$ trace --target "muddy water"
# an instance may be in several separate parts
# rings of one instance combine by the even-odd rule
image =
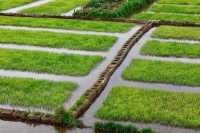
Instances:
[[[20,122],[18,122],[4,121],[0,120],[0,133],[17,133],[15,132],[20,133],[68,133],[62,128],[57,128],[52,126],[42,125],[38,125],[28,124]]]
[[[6,121],[0,120],[0,133],[94,133],[92,129],[88,128],[89,129],[68,129],[60,127],[57,127],[45,125],[40,125],[28,124],[20,122],[16,122]]]

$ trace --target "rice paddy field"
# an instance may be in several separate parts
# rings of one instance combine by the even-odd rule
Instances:
[[[198,23],[200,22],[200,18],[199,13],[200,15],[199,8],[199,1],[197,0],[158,0],[149,7],[143,11],[138,13],[134,13],[131,18],[135,19],[144,20],[163,20],[170,21],[187,22],[194,22]]]
[[[121,0],[117,1],[95,0],[0,0],[0,120],[0,132],[5,133],[11,133],[15,132],[26,133],[114,133],[200,133],[200,101],[200,7],[200,0],[131,0],[127,1]],[[50,121],[55,124],[62,123],[61,126],[48,125],[43,121]],[[76,128],[62,127],[65,125]],[[159,22],[153,22],[150,20],[158,20]],[[16,115],[19,111],[22,115]],[[52,119],[46,120],[46,116]]]
[[[80,88],[82,92],[94,82],[100,72],[104,70],[106,66],[115,55],[118,52],[113,50],[120,49],[123,43],[119,45],[119,41],[125,42],[128,38],[127,33],[129,31],[134,33],[137,29],[137,25],[128,23],[108,22],[104,23],[100,21],[69,20],[57,19],[52,18],[48,20],[40,18],[16,17],[2,17],[0,32],[1,36],[0,43],[1,54],[0,56],[1,68],[2,89],[6,87],[8,89],[2,90],[2,100],[0,100],[3,105],[16,106],[21,106],[24,108],[42,108],[52,109],[64,105],[69,98],[73,91]],[[94,78],[86,85],[83,83],[92,78]],[[20,84],[17,88],[12,88],[15,84]],[[4,97],[3,93],[12,93]],[[38,99],[34,99],[35,95],[39,95]],[[20,97],[20,100],[16,100],[16,97]],[[25,95],[27,90],[30,94]],[[41,90],[43,95],[39,96]],[[116,30],[116,27],[123,27]],[[120,36],[124,36],[121,40]],[[22,93],[18,91],[22,89]],[[74,27],[69,25],[74,24]],[[107,28],[108,24],[111,27]],[[44,99],[49,98],[49,101]],[[45,103],[44,101],[48,102],[50,103]]]
[[[193,109],[199,106],[198,103],[200,78],[198,73],[200,68],[199,63],[199,52],[198,48],[200,48],[199,41],[198,27],[169,26],[164,25],[150,29],[133,48],[118,70],[111,79],[107,89],[109,93],[100,100],[101,105],[94,115],[95,118],[102,119],[107,121],[130,122],[136,123],[139,125],[155,128],[155,132],[184,132],[184,130],[173,128],[174,126],[188,129],[186,132],[192,133],[198,131],[199,125],[198,113],[199,109]],[[163,125],[173,126],[170,129],[162,129]],[[197,129],[196,131],[191,129]]]

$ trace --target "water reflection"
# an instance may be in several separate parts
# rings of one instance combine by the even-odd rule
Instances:
[[[91,128],[81,129],[76,128],[74,129],[68,129],[61,127],[57,127],[46,125],[26,124],[28,123],[18,122],[6,121],[0,120],[0,133],[94,133],[94,132]]]
[[[18,122],[4,121],[0,120],[0,133],[17,133],[15,132],[22,133],[67,133],[67,130],[65,128],[49,126],[47,125],[42,125],[28,124],[20,122]]]

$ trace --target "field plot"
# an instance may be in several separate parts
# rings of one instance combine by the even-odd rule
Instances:
[[[141,26],[129,23],[108,22],[83,20],[67,19],[42,18],[20,17],[12,17],[0,16],[0,23],[0,85],[1,90],[0,101],[0,108],[30,111],[49,112],[53,113],[57,109],[62,106],[69,110],[72,106],[86,90],[90,88],[107,66],[113,59],[124,44]]]
[[[70,30],[86,31],[86,33],[89,33],[89,31],[103,32],[114,33],[124,33],[130,30],[134,25],[129,23],[123,23],[117,22],[119,23],[114,22],[98,21],[79,20],[73,19],[64,20],[66,19],[47,18],[40,18],[22,17],[14,17],[4,16],[0,16],[0,25],[18,26],[29,27],[51,28]]]
[[[195,133],[200,131],[192,130],[200,127],[200,120],[198,116],[199,112],[199,104],[198,100],[200,96],[199,92],[200,88],[200,69],[199,50],[200,46],[199,35],[199,27],[187,27],[162,26],[158,27],[154,27],[141,38],[131,50],[126,58],[120,66],[112,76],[105,90],[85,114],[83,117],[85,124],[91,125],[98,121],[105,122],[112,121],[121,123],[126,125],[131,123],[140,127],[145,128],[143,127],[152,128],[156,133],[181,132]],[[190,128],[189,130],[182,127]]]
[[[62,15],[60,14],[66,13],[71,10],[77,7],[78,7],[82,6],[88,2],[88,0],[66,0],[68,1],[64,0],[52,0],[52,1],[46,4],[36,7],[31,8],[23,11],[21,11],[25,13],[36,14],[40,14],[57,15]]]
[[[35,1],[37,0],[1,0],[0,3],[0,11],[5,10],[19,6],[24,5]]]
[[[175,1],[169,0],[159,0],[156,2],[148,9],[147,10],[137,14],[132,15],[134,16],[132,17],[136,19],[147,20],[168,20],[177,21],[184,22],[182,21],[191,22],[195,22],[199,23],[200,21],[200,15],[199,17],[200,11],[200,1],[184,0],[173,0]]]
[[[168,124],[172,125],[176,125],[190,127],[198,127],[200,126],[198,121],[200,120],[199,115],[199,105],[200,105],[199,101],[200,95],[193,93],[183,93],[179,92],[179,93],[169,91],[151,90],[147,90],[135,88],[125,87],[115,87],[112,91],[105,102],[102,108],[98,111],[97,116],[101,118],[114,120],[118,120],[118,121],[122,120],[127,121],[127,120],[137,122],[137,121],[150,122],[156,122]]]
[[[1,1],[2,5],[0,7],[0,11],[1,9],[3,13],[22,13],[46,15],[55,15],[72,16],[75,10],[79,9],[80,8],[85,5],[88,1],[88,0],[50,0],[21,0],[23,1],[17,0],[10,0],[8,1],[9,2]]]
[[[111,1],[103,0],[100,1],[96,0],[90,0],[82,9],[78,10],[73,14],[76,16],[82,16],[93,17],[110,18],[121,18],[129,16],[132,12],[136,12],[146,6],[152,3],[154,0],[119,0],[115,1],[109,0]]]
[[[58,108],[60,104],[61,105],[69,98],[73,90],[74,91],[77,87],[76,83],[69,82],[56,82],[43,80],[39,80],[20,78],[7,78],[1,77],[0,80],[0,86],[1,88],[0,93],[1,91],[0,102],[1,104],[5,104],[21,106],[26,107],[32,107],[39,108],[43,107],[45,109],[50,110]]]

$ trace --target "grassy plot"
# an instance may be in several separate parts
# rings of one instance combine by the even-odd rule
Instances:
[[[188,22],[195,22],[199,23],[200,21],[200,16],[198,15],[200,12],[199,8],[200,6],[200,1],[198,0],[158,0],[151,8],[146,11],[136,14],[133,15],[134,20],[135,19],[146,20],[162,20],[169,21]]]
[[[128,121],[126,120],[137,122],[151,122],[174,125],[178,126],[191,127],[200,127],[200,103],[199,98],[200,100],[200,95],[193,93],[185,93],[165,91],[153,90],[145,90],[136,88],[122,87],[115,87],[112,91],[103,105],[103,107],[98,111],[97,116],[101,118],[112,120],[117,120],[122,121],[120,120]]]
[[[155,0],[90,0],[90,1],[83,9],[76,12],[75,15],[80,16],[101,17],[104,18],[113,18],[126,17],[131,14],[129,13],[135,12],[143,8],[153,2]]]
[[[196,58],[200,57],[200,44],[195,44],[172,42],[164,42],[158,41],[152,40],[154,41],[149,41],[143,46],[142,51],[141,49],[142,54],[156,56],[170,56],[183,57],[187,57]]]
[[[0,16],[0,24],[3,25],[10,25],[23,26],[34,27],[53,28],[65,29],[72,30],[85,30],[103,32],[126,32],[132,28],[133,26],[134,28],[134,24],[128,23],[113,22],[99,21],[78,20],[74,19],[64,19],[46,18],[41,18],[23,17],[14,17],[4,16]]]
[[[62,15],[60,14],[65,13],[77,7],[82,6],[88,2],[88,0],[55,0],[53,1],[52,1],[46,4],[40,6],[27,9],[22,12],[26,13],[35,14],[39,14],[56,15]]]
[[[36,107],[40,108],[41,107],[49,109],[55,109],[58,107],[63,105],[65,101],[69,98],[72,92],[77,86],[76,84],[69,82],[56,82],[41,80],[28,79],[16,78],[11,78],[1,77],[0,80],[0,103],[3,104],[15,105],[19,106],[28,107]]]
[[[94,130],[95,128],[95,133],[154,133],[154,131],[149,128],[138,129],[138,128],[133,125],[129,124],[131,125],[116,124],[118,123],[111,122],[105,123],[107,122],[101,122],[103,123],[98,122],[96,124],[95,122]]]
[[[0,0],[0,10],[4,10],[12,8],[23,5],[36,1],[37,0]]]
[[[200,28],[194,27],[183,27],[167,26],[160,26],[160,27],[156,29],[153,33],[153,37],[163,38],[167,39],[169,38],[176,39],[180,39],[195,40],[200,40]]]
[[[37,72],[41,72],[57,74],[63,74],[77,76],[83,76],[89,74],[89,73],[97,64],[103,60],[103,57],[97,56],[90,56],[76,55],[56,54],[46,52],[28,51],[18,50],[0,49],[0,69],[13,70],[20,70]]]
[[[45,31],[34,31],[20,30],[0,29],[0,37],[1,35],[0,42],[3,43],[13,43],[25,45],[41,46],[45,47],[60,48],[66,48],[82,50],[101,51],[107,50],[111,47],[112,47],[115,42],[117,38],[115,37],[106,36],[88,35],[62,33],[58,33]]]
[[[179,13],[194,14],[200,14],[200,5],[184,5],[168,4],[154,4],[151,9],[151,11],[155,12],[159,12],[160,14],[160,12],[173,13]]]
[[[199,23],[200,21],[200,17],[199,15],[187,14],[178,14],[164,13],[160,13],[156,12],[158,13],[147,12],[144,12],[140,13],[135,15],[134,14],[132,18],[142,20],[163,20],[167,21],[172,20],[170,21],[186,22],[195,22]]]
[[[156,61],[148,60],[136,59],[138,60],[134,60],[124,72],[123,74],[123,78],[128,80],[132,80],[150,82],[155,82],[168,83],[182,85],[196,86],[200,86],[200,64],[189,64],[177,62],[172,62]]]
[[[200,4],[200,0],[159,0],[158,3],[167,4]]]

